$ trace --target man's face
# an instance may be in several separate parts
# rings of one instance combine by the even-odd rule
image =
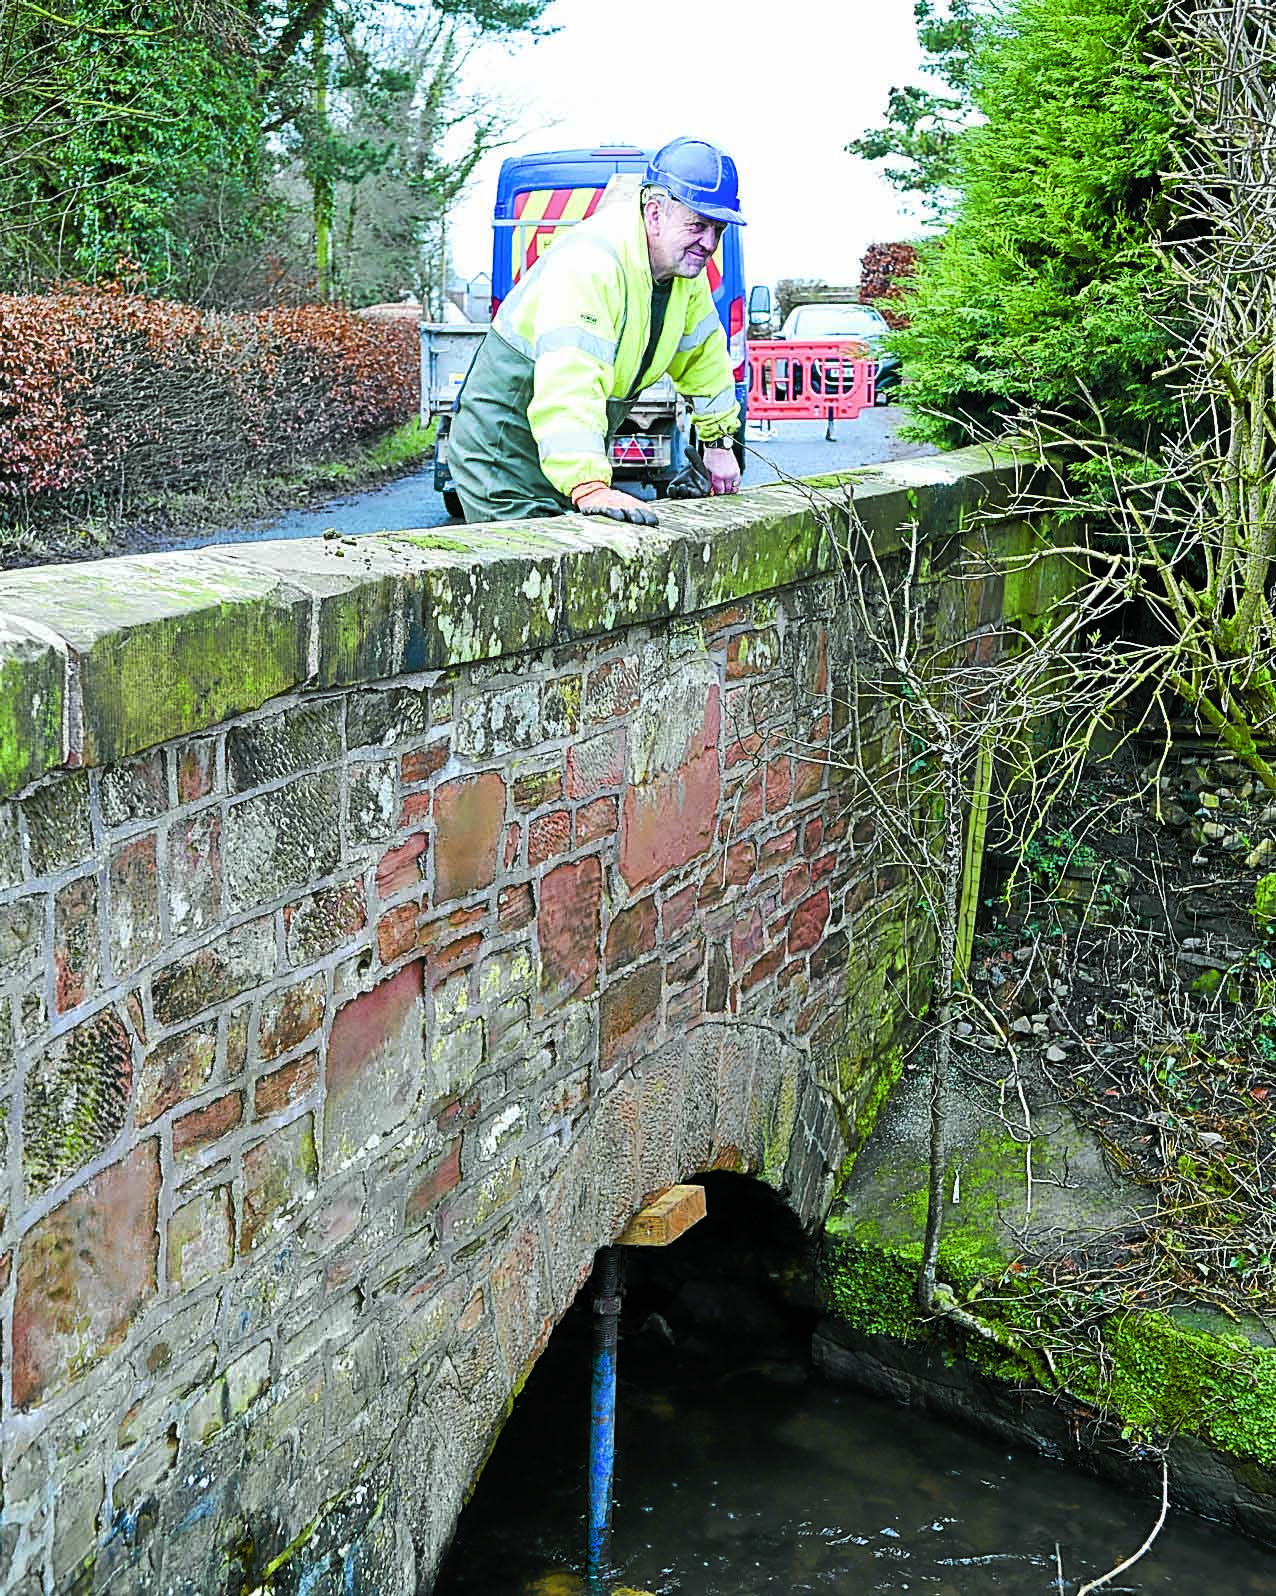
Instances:
[[[716,249],[727,224],[703,217],[673,198],[663,201],[649,201],[645,208],[649,253],[654,279],[661,280],[674,276],[693,278],[699,275]]]

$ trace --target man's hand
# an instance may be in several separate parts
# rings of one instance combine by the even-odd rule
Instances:
[[[720,446],[704,446],[703,459],[711,480],[710,490],[713,495],[732,494],[738,491],[741,479],[741,473],[734,448],[728,443]]]
[[[601,483],[585,483],[572,490],[573,505],[578,513],[605,517],[617,521],[653,527],[658,525],[657,516],[647,504],[632,496]]]

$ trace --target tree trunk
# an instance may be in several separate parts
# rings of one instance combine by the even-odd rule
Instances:
[[[314,89],[315,134],[318,151],[312,171],[312,208],[315,238],[315,255],[318,298],[325,303],[332,298],[332,269],[331,248],[334,196],[328,149],[328,116],[329,64],[327,53],[327,11],[320,11],[315,18],[312,29],[312,65]]]

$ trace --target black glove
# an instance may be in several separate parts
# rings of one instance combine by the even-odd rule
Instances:
[[[615,506],[601,506],[597,508],[588,508],[581,506],[578,513],[611,519],[615,521],[654,527],[658,525],[658,518],[654,512],[644,509],[626,509]]]
[[[711,476],[699,451],[694,445],[687,444],[684,451],[686,462],[682,470],[671,479],[667,488],[667,497],[674,500],[682,500],[702,498],[710,495],[712,485]]]
[[[658,517],[643,502],[630,495],[598,482],[575,490],[574,506],[577,513],[604,517],[615,521],[652,527],[658,526]]]

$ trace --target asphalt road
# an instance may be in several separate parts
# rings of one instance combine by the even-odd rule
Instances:
[[[904,414],[896,406],[883,406],[864,411],[857,420],[837,422],[834,442],[826,441],[824,422],[780,422],[768,432],[761,423],[749,425],[744,488],[790,477],[800,477],[933,452],[930,448],[902,442],[895,436]],[[422,471],[362,493],[335,498],[320,505],[246,527],[182,539],[181,548],[194,548],[219,544],[312,537],[333,529],[344,535],[448,525],[450,518],[432,484],[432,464]]]

